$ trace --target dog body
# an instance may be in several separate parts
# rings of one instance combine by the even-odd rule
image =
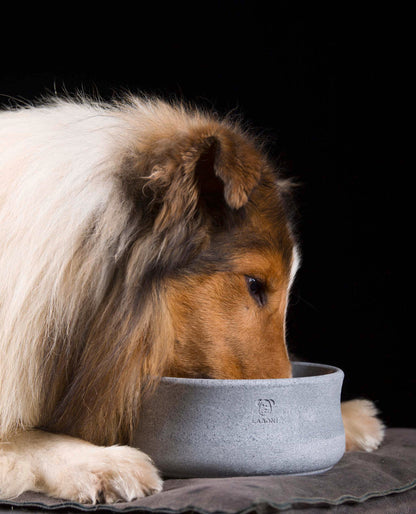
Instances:
[[[146,455],[128,446],[113,446],[129,443],[143,395],[150,393],[157,378],[163,375],[220,378],[271,378],[292,376],[285,340],[285,318],[290,287],[299,264],[299,252],[288,216],[286,201],[291,186],[275,172],[259,143],[236,123],[214,115],[157,100],[132,97],[121,103],[109,105],[82,100],[77,102],[67,100],[0,113],[0,442],[0,497],[12,497],[28,489],[83,502],[127,500],[162,489],[159,475]],[[342,405],[348,449],[375,449],[383,438],[383,428],[371,403],[357,400]]]

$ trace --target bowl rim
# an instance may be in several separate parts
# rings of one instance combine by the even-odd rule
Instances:
[[[225,386],[232,387],[249,385],[254,386],[258,385],[265,386],[276,386],[285,387],[297,384],[307,384],[311,382],[315,383],[318,381],[325,381],[343,377],[344,373],[341,369],[335,366],[326,364],[297,361],[292,361],[291,364],[299,367],[314,368],[325,370],[327,372],[317,374],[298,377],[269,379],[222,379],[200,378],[191,378],[173,377],[165,376],[161,377],[160,382],[167,385],[187,385],[197,387],[218,387]]]

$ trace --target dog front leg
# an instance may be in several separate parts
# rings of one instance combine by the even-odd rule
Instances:
[[[0,443],[0,498],[13,498],[26,491],[41,492],[51,496],[81,503],[95,503],[99,502],[112,503],[120,500],[129,501],[162,490],[162,482],[148,455],[128,446],[119,446],[101,447],[73,437],[36,430],[19,432],[7,441]]]
[[[357,399],[340,403],[346,439],[346,451],[364,450],[369,452],[378,448],[384,437],[385,426],[377,417],[378,412],[374,404],[370,401],[362,399]]]

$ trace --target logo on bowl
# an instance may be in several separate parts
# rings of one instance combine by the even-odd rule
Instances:
[[[252,423],[276,423],[278,422],[277,418],[272,416],[273,410],[275,403],[274,399],[260,399],[255,402],[256,410],[255,414],[252,419]]]

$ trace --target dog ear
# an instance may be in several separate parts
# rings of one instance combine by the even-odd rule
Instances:
[[[208,209],[224,201],[230,208],[239,209],[246,204],[252,191],[259,180],[263,163],[257,151],[241,137],[236,136],[232,137],[226,134],[205,137],[188,155],[196,155],[196,160],[191,164],[199,189],[200,199],[207,205]]]
[[[259,180],[265,162],[250,140],[237,131],[215,125],[187,131],[183,134],[173,133],[161,139],[153,141],[147,154],[142,153],[144,186],[142,190],[144,194],[144,203],[147,207],[147,215],[154,213],[154,228],[160,231],[175,226],[177,231],[201,215],[218,221],[224,218],[227,209],[238,210],[248,202],[249,197]]]

